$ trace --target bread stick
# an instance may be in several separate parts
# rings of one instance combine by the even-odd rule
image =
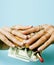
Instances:
[[[38,40],[38,41],[29,46],[29,50],[30,48],[31,50],[36,48],[43,44],[51,35],[48,33],[44,35]]]
[[[23,44],[24,43],[22,43],[18,40],[16,39],[14,35],[13,35],[7,31],[3,29],[0,29],[0,32],[3,34],[14,43],[15,43],[20,46]]]
[[[31,33],[36,32],[42,29],[42,27],[40,26],[37,26],[33,27],[27,30],[21,32],[24,34],[28,34]]]
[[[24,30],[32,28],[34,26],[26,26],[18,25],[14,25],[16,26],[12,26],[11,28],[17,30]]]
[[[28,40],[24,42],[27,44],[25,44],[27,48],[29,45],[30,45],[43,35],[46,33],[44,32],[46,31],[42,30],[41,31],[37,33],[32,37]]]
[[[11,47],[15,47],[15,45],[11,42],[1,33],[0,34],[0,40],[2,41],[7,45]]]
[[[11,33],[23,39],[27,39],[28,37],[20,32],[16,30],[13,30]]]
[[[43,45],[38,48],[38,51],[41,51],[45,49],[53,42],[54,36],[51,36]]]

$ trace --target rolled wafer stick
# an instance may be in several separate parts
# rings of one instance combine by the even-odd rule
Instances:
[[[36,48],[43,44],[51,35],[48,33],[44,35],[38,40],[38,41],[29,46],[29,50],[30,48],[31,50]]]
[[[21,32],[24,34],[27,34],[39,31],[39,30],[44,29],[40,26],[36,26],[34,27],[33,27],[27,30]]]
[[[12,26],[11,28],[17,30],[15,29],[20,30],[24,30],[32,28],[34,26],[26,26],[18,25],[14,25],[16,26]]]
[[[11,33],[23,39],[27,39],[28,37],[20,32],[16,30],[13,30]]]
[[[3,34],[14,43],[15,43],[20,46],[24,45],[22,44],[24,43],[22,43],[18,40],[16,39],[14,35],[13,35],[7,31],[3,29],[0,29],[0,32]]]
[[[11,47],[15,47],[15,45],[11,42],[1,33],[0,34],[0,40],[2,41],[7,45]]]
[[[29,40],[25,41],[25,46],[27,47],[33,43],[35,41],[43,35],[46,33],[44,32],[46,31],[42,30],[41,31],[37,33],[32,37],[31,37]]]

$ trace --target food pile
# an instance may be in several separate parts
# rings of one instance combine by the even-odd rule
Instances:
[[[32,26],[25,26],[17,25],[10,27],[4,27],[0,28],[0,40],[8,46],[10,47],[9,50],[9,51],[8,55],[14,58],[20,59],[26,61],[36,61],[38,59],[42,62],[43,62],[43,58],[41,57],[42,51],[48,47],[53,41],[54,43],[54,26],[53,25],[49,25],[45,24],[47,25]]]

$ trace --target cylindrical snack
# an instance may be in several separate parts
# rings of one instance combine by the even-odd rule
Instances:
[[[16,26],[12,26],[11,28],[17,30],[24,30],[32,28],[34,26],[26,26],[18,25],[14,25]]]
[[[48,33],[47,33],[41,37],[38,41],[29,46],[29,50],[30,48],[31,50],[36,48],[43,44],[51,35]]]
[[[16,39],[14,35],[13,35],[7,31],[3,29],[0,29],[0,32],[3,34],[14,43],[15,43],[20,46],[24,45],[22,44],[24,43],[22,43],[18,40]]]
[[[42,29],[42,27],[40,26],[37,26],[33,27],[27,30],[21,32],[24,34],[28,34],[31,33],[36,32]]]
[[[15,47],[15,45],[11,42],[1,33],[0,34],[0,40],[2,41],[7,45],[11,47]]]
[[[47,48],[53,41],[53,37],[52,35],[49,39],[49,40],[46,41],[43,45],[38,48],[38,51],[41,51]]]
[[[28,37],[20,32],[16,30],[13,30],[11,33],[23,39],[27,39]]]
[[[42,30],[37,33],[35,33],[35,35],[28,40],[26,41],[25,42],[26,47],[27,47],[34,42],[43,35],[46,33],[44,32],[46,31]]]

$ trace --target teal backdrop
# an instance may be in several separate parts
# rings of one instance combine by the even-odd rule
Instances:
[[[54,0],[0,0],[0,27],[6,26],[10,26],[18,24],[23,25],[35,25],[46,24],[50,24],[54,25]],[[35,62],[31,62],[27,63],[19,60],[8,57],[8,50],[3,51],[5,50],[0,50],[0,65],[13,65],[11,64],[16,65],[54,65],[54,45],[53,44],[47,48],[43,53],[42,55],[45,61],[43,62],[45,63],[40,63],[39,61]]]

